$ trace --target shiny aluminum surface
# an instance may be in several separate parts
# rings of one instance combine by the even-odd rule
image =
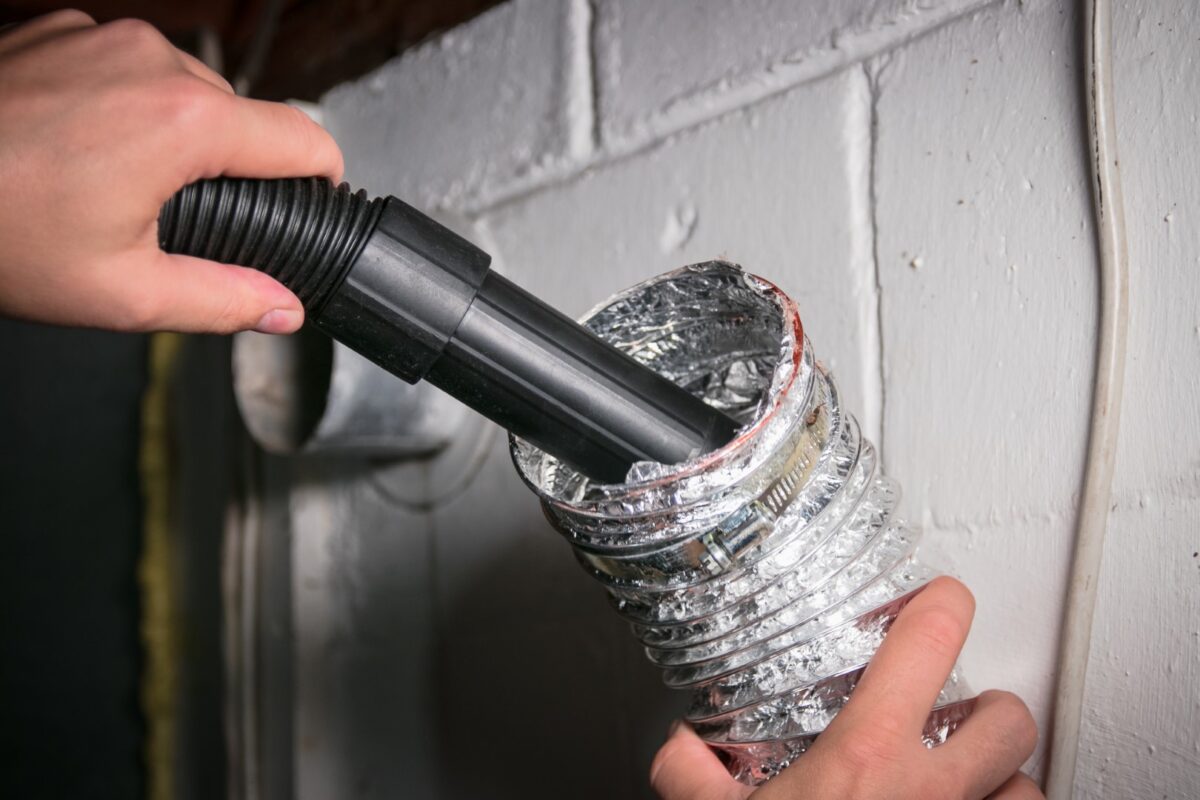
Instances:
[[[610,342],[743,422],[742,432],[727,446],[681,465],[635,464],[623,484],[598,485],[521,440],[512,439],[512,454],[519,473],[541,498],[548,519],[567,538],[584,568],[603,584],[669,685],[693,692],[687,719],[714,749],[721,751],[734,776],[751,785],[768,779],[806,750],[840,710],[898,612],[935,574],[916,557],[918,533],[894,517],[900,487],[881,473],[875,451],[840,404],[835,382],[815,361],[793,302],[774,286],[724,262],[707,262],[678,270],[629,289],[587,315],[583,323]],[[942,741],[971,710],[970,692],[956,670],[945,686],[924,734],[930,746]]]

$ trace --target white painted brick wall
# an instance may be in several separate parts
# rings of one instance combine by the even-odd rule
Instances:
[[[360,471],[344,463],[325,463],[315,459],[295,465],[290,503],[293,546],[293,625],[296,632],[293,692],[295,697],[293,770],[297,797],[310,798],[419,796],[404,794],[405,787],[417,787],[420,794],[436,784],[438,770],[435,731],[439,710],[430,686],[435,678],[431,671],[436,644],[434,574],[430,568],[433,540],[426,516],[381,500],[372,481],[362,480]]]
[[[598,126],[606,146],[619,148],[672,131],[846,66],[875,51],[888,49],[970,10],[987,4],[987,0],[859,0],[812,0],[800,4],[791,0],[702,0],[690,2],[645,2],[641,0],[596,0],[595,58],[599,103]]]
[[[515,0],[325,98],[323,117],[345,149],[350,179],[424,206],[466,213],[505,273],[574,314],[619,288],[685,263],[725,254],[778,282],[798,299],[808,332],[907,493],[902,508],[980,598],[976,627],[964,660],[973,685],[1014,687],[1028,699],[1043,727],[1048,720],[1058,629],[1083,458],[1095,343],[1096,271],[1082,120],[1076,4],[1067,0],[904,2]],[[539,513],[495,437],[477,476],[454,502],[431,511],[412,510],[390,498],[436,482],[437,465],[311,464],[293,492],[297,657],[297,792],[300,797],[647,796],[644,770],[678,705]],[[1135,0],[1116,7],[1118,121],[1134,273],[1130,361],[1117,483],[1094,641],[1077,790],[1080,797],[1191,797],[1200,791],[1200,543],[1195,521],[1200,499],[1200,272],[1197,99],[1199,10],[1190,0]]]
[[[1081,145],[1082,96],[1078,84],[1077,19],[1054,4],[1036,3],[1019,12],[997,4],[869,63],[868,70],[877,75],[876,210],[885,371],[884,455],[886,467],[906,487],[908,512],[946,556],[946,562],[978,595],[978,621],[962,663],[973,687],[1016,690],[1031,707],[1044,733],[1052,712],[1060,610],[1075,521],[1073,510],[1084,463],[1094,347],[1097,287],[1088,172]],[[1030,764],[1040,773],[1045,739]]]
[[[1081,797],[1200,797],[1200,390],[1200,151],[1200,9],[1190,0],[1118,4],[1115,41],[1117,122],[1129,233],[1131,297],[1125,404],[1109,524],[1087,682],[1082,769],[1075,785]]]
[[[571,52],[587,44],[576,41],[574,12],[570,4],[553,0],[522,0],[501,5],[465,25],[412,50],[358,82],[334,89],[322,100],[323,120],[347,153],[375,153],[369,160],[353,158],[347,162],[347,179],[377,191],[389,191],[428,208],[457,208],[465,198],[483,195],[541,171],[575,153],[573,126],[585,124],[590,138],[590,122],[578,118]]]

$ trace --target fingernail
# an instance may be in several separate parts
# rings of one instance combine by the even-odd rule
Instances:
[[[272,334],[282,334],[291,333],[299,327],[303,320],[303,312],[289,309],[273,309],[262,316],[253,329],[258,332]]]

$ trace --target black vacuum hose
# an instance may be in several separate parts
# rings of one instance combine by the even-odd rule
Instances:
[[[163,206],[159,218],[159,242],[164,251],[260,269],[288,287],[298,296],[310,316],[319,313],[330,293],[339,285],[378,221],[383,199],[368,199],[365,189],[353,193],[345,182],[335,188],[329,181],[315,178],[264,180],[222,178],[197,182],[177,193]]]
[[[186,186],[163,206],[159,219],[159,242],[164,251],[261,269],[292,290],[303,303],[309,322],[406,381],[428,380],[486,416],[596,480],[620,483],[636,461],[677,463],[727,443],[739,424],[599,339],[590,332],[489,269],[490,255],[394,197],[371,199],[363,192],[315,178],[272,180],[218,178]]]

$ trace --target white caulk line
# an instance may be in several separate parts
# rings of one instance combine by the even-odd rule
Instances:
[[[880,298],[881,294],[877,248],[876,201],[874,189],[877,126],[876,105],[877,88],[869,65],[864,63],[861,68],[849,70],[849,87],[845,96],[842,132],[849,200],[850,267],[856,304],[863,419],[862,427],[868,438],[876,444],[882,463],[885,386],[883,378],[883,341]]]
[[[568,155],[572,161],[585,161],[592,158],[597,148],[597,86],[593,53],[593,38],[594,10],[589,0],[571,0],[567,10],[567,43],[565,96],[566,123],[568,131],[567,142]]]

